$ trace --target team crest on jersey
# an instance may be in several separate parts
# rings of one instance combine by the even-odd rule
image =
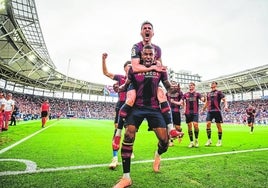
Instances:
[[[136,50],[133,48],[131,52],[131,56],[134,57],[132,56],[136,56]]]

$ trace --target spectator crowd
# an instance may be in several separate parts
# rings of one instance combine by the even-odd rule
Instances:
[[[88,101],[67,99],[53,98],[45,97],[49,100],[50,108],[51,106],[50,114],[50,118],[57,118],[58,115],[61,118],[73,118],[96,119],[114,119],[115,113],[115,103],[111,102]],[[236,101],[228,101],[228,105],[230,110],[227,112],[223,112],[223,118],[225,123],[246,124],[246,109],[250,103],[255,107],[256,111],[255,124],[268,124],[268,99],[256,99],[258,100]],[[15,105],[19,108],[19,113],[18,118],[25,120],[40,119],[40,107],[44,98],[44,97],[34,95],[15,93],[13,93],[13,100],[15,101]],[[206,114],[205,112],[200,112],[199,118],[200,122],[205,122]],[[182,121],[185,121],[183,114],[182,116]],[[202,110],[202,103],[200,108]]]

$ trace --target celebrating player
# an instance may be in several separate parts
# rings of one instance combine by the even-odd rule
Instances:
[[[190,143],[188,147],[198,147],[199,145],[198,139],[199,133],[198,118],[199,120],[199,100],[202,100],[200,101],[205,102],[205,97],[202,97],[200,93],[195,91],[195,83],[191,82],[189,84],[189,91],[185,93],[184,94],[182,98],[181,103],[183,100],[184,112],[185,116],[187,125],[188,125],[188,133],[190,141]],[[195,141],[193,141],[193,132],[192,128],[194,127],[194,133]]]
[[[152,44],[151,40],[154,35],[153,24],[148,21],[144,21],[141,26],[141,35],[143,40],[133,45],[131,52],[131,60],[132,68],[134,72],[141,72],[156,71],[160,72],[162,71],[166,72],[166,67],[162,65],[161,54],[161,48],[154,44]],[[175,130],[172,119],[172,114],[171,109],[167,100],[165,93],[161,87],[158,87],[157,95],[160,105],[162,114],[165,120],[168,130],[170,137],[174,138],[180,136],[179,132]],[[119,118],[118,127],[114,141],[113,145],[119,147],[121,135],[121,131],[123,127],[124,121],[132,107],[136,99],[136,91],[132,89],[128,89],[126,102],[121,108],[119,114]],[[155,50],[155,64],[148,67],[144,66],[143,62],[141,57],[143,48],[146,45],[152,45]],[[127,88],[123,86],[120,86],[122,91],[123,90]]]
[[[114,121],[114,128],[113,141],[118,125],[118,118],[119,110],[124,103],[125,103],[126,97],[126,92],[119,92],[118,91],[118,87],[123,84],[125,83],[126,77],[128,71],[131,66],[131,62],[130,61],[126,61],[124,64],[124,67],[125,75],[115,74],[109,72],[106,65],[106,60],[108,56],[108,54],[107,53],[103,53],[102,56],[102,68],[103,74],[113,80],[117,81],[113,86],[114,90],[118,92],[118,98],[118,102],[117,100],[115,111],[116,113]],[[111,169],[115,169],[117,167],[118,163],[118,150],[119,148],[113,146],[112,148],[113,150],[113,156],[112,161],[109,165],[110,170]]]
[[[126,130],[122,144],[121,153],[123,168],[123,176],[120,180],[113,188],[121,188],[130,186],[132,182],[130,175],[131,157],[134,142],[137,131],[142,122],[145,118],[147,119],[149,128],[154,131],[158,140],[158,148],[155,153],[155,157],[153,165],[153,169],[155,172],[159,172],[160,162],[161,158],[160,155],[166,152],[168,148],[168,134],[166,124],[159,107],[159,102],[157,98],[157,90],[160,80],[168,90],[170,87],[170,83],[168,80],[166,72],[158,72],[154,70],[144,73],[134,73],[131,67],[128,74],[128,82],[131,82],[133,87],[136,91],[137,95],[133,108],[131,112],[126,119]],[[151,45],[144,45],[142,53],[143,64],[148,67],[155,63],[154,59],[155,53],[154,47]]]
[[[227,101],[225,98],[225,95],[219,90],[217,90],[217,85],[219,84],[215,81],[214,80],[211,84],[211,90],[207,95],[206,103],[204,104],[203,111],[207,108],[208,110],[206,119],[207,123],[206,128],[208,140],[205,145],[205,146],[209,146],[212,144],[211,135],[211,124],[213,119],[215,119],[216,124],[218,131],[218,141],[216,145],[217,146],[221,146],[222,144],[222,128],[221,123],[222,125],[223,121],[221,110],[221,106],[220,105],[222,101],[224,104],[224,110],[226,111],[228,110],[228,106]]]
[[[177,104],[181,99],[183,95],[183,92],[181,91],[180,84],[175,82],[176,81],[172,81],[171,84],[172,84],[170,89],[167,93],[167,98],[170,104],[170,108],[171,107],[173,121],[175,128],[180,134],[178,137],[179,143],[180,143],[184,134],[182,131],[181,124],[181,114],[180,110],[181,106]],[[174,145],[173,140],[173,138],[170,138],[169,141],[169,146],[173,146]]]

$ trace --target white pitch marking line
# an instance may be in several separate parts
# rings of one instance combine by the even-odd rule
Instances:
[[[13,144],[1,150],[0,149],[0,154],[1,154],[9,150],[25,141],[36,135],[50,127],[54,125],[56,122],[52,123],[50,126],[43,128],[40,130],[28,136]]]
[[[69,170],[86,169],[102,167],[108,167],[108,164],[94,164],[92,165],[76,166],[64,167],[54,168],[50,168],[34,170],[34,169],[26,171],[12,171],[0,172],[0,176],[10,175],[27,174],[33,173],[50,172],[60,171]],[[162,161],[180,160],[187,159],[198,158],[225,155],[235,154],[252,152],[265,151],[267,151],[268,149],[268,148],[261,148],[257,149],[244,150],[227,152],[216,153],[206,154],[189,156],[185,156],[169,158],[164,158],[160,160]],[[141,161],[133,161],[132,164],[139,164],[144,163],[153,162],[153,160],[143,160]],[[4,159],[5,161],[10,160],[8,159]],[[26,161],[28,160],[23,160]],[[1,162],[1,158],[0,160]]]
[[[13,173],[17,173],[15,172],[19,173],[24,172],[28,173],[36,171],[37,166],[36,163],[29,160],[19,159],[0,159],[0,163],[2,161],[15,161],[20,162],[26,164],[26,168],[25,171],[12,171],[0,172],[0,176],[3,175],[11,173],[11,174]]]

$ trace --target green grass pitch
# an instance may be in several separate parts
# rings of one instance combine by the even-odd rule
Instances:
[[[35,121],[21,122],[16,126],[11,126],[8,131],[0,133],[0,187],[7,188],[28,188],[32,187],[41,188],[87,188],[107,188],[112,187],[122,175],[122,168],[120,164],[114,171],[107,168],[112,158],[111,141],[114,129],[113,121],[105,120],[90,120],[63,119],[48,121],[46,128],[41,129],[41,120]],[[205,123],[200,123],[199,148],[188,148],[189,141],[186,124],[182,122],[182,127],[185,134],[181,143],[174,141],[174,146],[169,148],[167,152],[162,155],[162,159],[160,173],[154,173],[152,169],[153,156],[157,146],[157,141],[153,132],[147,132],[147,123],[144,122],[137,134],[134,146],[135,157],[132,161],[131,172],[133,183],[132,188],[156,188],[160,187],[171,188],[179,187],[186,188],[208,188],[250,187],[254,188],[261,187],[268,187],[268,126],[255,125],[254,134],[249,134],[249,128],[245,125],[233,125],[223,124],[223,147],[216,147],[217,137],[217,131],[214,123],[212,127],[212,146],[205,147],[206,138]]]

